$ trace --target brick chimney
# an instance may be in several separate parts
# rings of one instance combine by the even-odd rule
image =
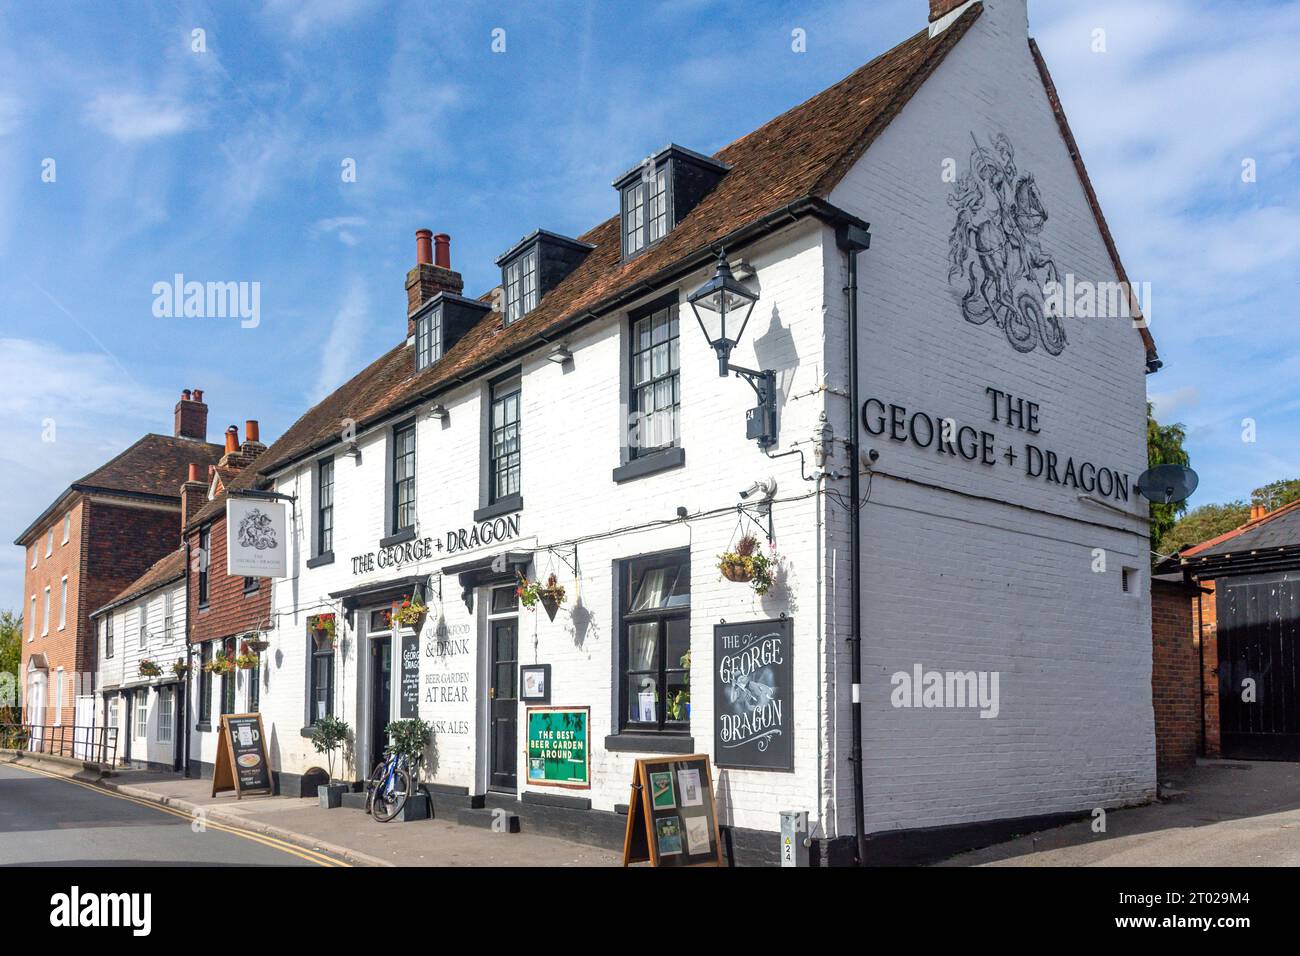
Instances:
[[[175,407],[174,428],[174,436],[202,442],[206,441],[207,429],[208,407],[203,401],[203,391],[198,389],[193,390],[185,389]]]
[[[416,333],[412,316],[438,293],[444,291],[459,295],[463,290],[463,280],[460,274],[451,269],[449,248],[450,238],[445,232],[434,236],[429,229],[417,230],[417,264],[406,275],[406,288],[408,299],[408,338]]]
[[[188,467],[188,477],[181,487],[180,493],[181,501],[181,528],[183,533],[190,519],[197,514],[207,501],[208,484],[200,477],[200,465],[196,463],[190,463]]]

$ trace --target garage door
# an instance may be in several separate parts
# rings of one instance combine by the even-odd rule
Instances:
[[[1224,757],[1300,760],[1300,570],[1257,576],[1219,579],[1217,586],[1218,647],[1221,730],[1221,747]]]

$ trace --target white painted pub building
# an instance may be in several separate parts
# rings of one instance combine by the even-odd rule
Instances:
[[[1145,375],[1160,364],[1140,316],[1081,318],[1051,307],[1050,285],[1127,282],[1041,56],[1029,36],[1024,0],[936,1],[928,27],[832,87],[709,157],[670,145],[620,175],[610,193],[612,218],[576,239],[532,230],[501,255],[502,287],[466,296],[445,236],[419,232],[405,316],[393,316],[395,346],[294,424],[234,485],[287,496],[288,577],[275,580],[260,707],[280,777],[313,779],[324,762],[307,739],[316,720],[332,713],[354,728],[343,775],[360,781],[378,758],[388,720],[418,715],[434,727],[422,773],[440,809],[514,808],[524,819],[619,840],[636,756],[709,753],[720,820],[737,847],[775,855],[779,811],[806,811],[820,861],[853,860],[862,835],[869,859],[909,858],[909,847],[1009,821],[1044,820],[1149,800],[1155,792],[1147,516],[1135,479],[1145,466]],[[530,748],[530,713],[543,706],[581,712],[585,731],[567,778]],[[752,534],[771,586],[724,578],[719,559]],[[555,612],[518,601],[519,580],[545,584],[552,574],[565,593]],[[713,278],[725,285],[730,327],[690,296]],[[417,629],[393,624],[391,609],[410,597],[429,607]],[[311,629],[324,613],[338,620],[332,637]]]

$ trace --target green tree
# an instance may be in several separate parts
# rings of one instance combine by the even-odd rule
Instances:
[[[12,682],[0,678],[0,724],[16,719],[17,700],[6,700],[10,687],[15,692],[19,685],[18,680],[21,664],[21,651],[22,617],[8,610],[0,612],[0,676],[7,672],[12,676]],[[8,710],[9,706],[16,708],[12,713]]]
[[[1251,494],[1251,504],[1264,506],[1268,511],[1273,511],[1300,498],[1300,479],[1285,479],[1276,481],[1253,490]]]
[[[1250,505],[1240,499],[1224,504],[1206,504],[1193,509],[1174,523],[1159,540],[1156,550],[1162,555],[1170,555],[1182,548],[1199,543],[1239,527],[1249,519]]]
[[[1147,401],[1148,468],[1166,464],[1189,465],[1189,457],[1183,446],[1186,436],[1185,426],[1181,423],[1162,425],[1154,418],[1152,402]],[[1168,504],[1150,503],[1150,539],[1153,543],[1162,541],[1174,526],[1180,516],[1187,511],[1186,501]]]

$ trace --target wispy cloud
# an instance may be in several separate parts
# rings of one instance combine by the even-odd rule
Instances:
[[[194,120],[192,109],[168,96],[154,96],[131,92],[105,92],[95,96],[87,106],[86,117],[94,126],[121,142],[128,143],[173,135],[192,127]]]
[[[367,289],[361,280],[355,278],[350,280],[323,344],[309,400],[314,403],[322,399],[358,371],[360,366],[374,357],[359,354],[355,343],[365,340],[364,334],[368,325],[370,305]]]

